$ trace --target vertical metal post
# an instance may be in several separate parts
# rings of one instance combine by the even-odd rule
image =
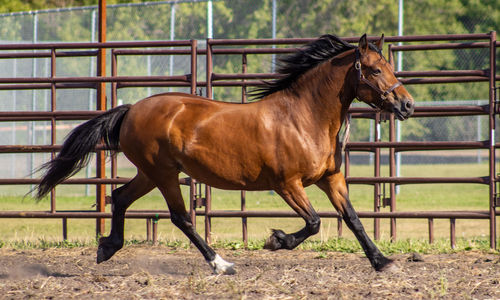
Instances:
[[[175,19],[176,9],[176,5],[175,3],[171,5],[170,27],[170,39],[172,42],[175,38]],[[173,76],[174,72],[174,57],[175,56],[171,55],[169,57],[169,76]],[[169,88],[169,91],[171,91],[171,88]]]
[[[212,98],[212,80],[211,82],[212,74],[212,47],[210,41],[212,40],[209,38],[207,38],[206,43],[206,97],[208,98]]]
[[[213,9],[212,0],[208,0],[207,5],[207,38],[213,38]]]
[[[90,40],[91,42],[95,42],[96,40],[95,35],[96,37],[96,18],[97,18],[95,9],[93,9],[91,15],[91,36]],[[95,75],[95,67],[94,69],[95,60],[94,56],[90,56],[89,76],[91,77]],[[89,89],[88,107],[89,111],[94,109],[93,102],[94,95],[93,94],[93,89]],[[88,164],[86,168],[86,177],[90,179],[92,172],[92,164]],[[91,194],[91,186],[86,184],[85,195],[88,196]]]
[[[197,44],[197,40],[191,40],[191,73],[190,92],[192,95],[196,94],[197,84],[197,49],[198,51]]]
[[[245,248],[246,247],[248,246],[248,236],[247,219],[246,217],[242,217],[242,236]],[[246,211],[246,193],[243,189],[240,196],[241,200],[241,211]],[[243,53],[242,58],[242,72],[243,74],[247,73],[247,55]],[[242,85],[242,93],[241,102],[243,103],[247,103],[247,94],[246,85]],[[244,82],[247,80],[243,79],[242,81]]]
[[[455,224],[456,219],[454,218],[450,218],[450,239],[451,247],[453,250],[456,246],[456,235]]]
[[[211,242],[211,218],[209,214],[211,210],[211,188],[209,185],[205,185],[205,238],[206,242],[210,244]]]
[[[212,1],[210,0],[207,3],[207,65],[208,63],[208,55],[209,57],[208,48],[208,40],[212,39],[213,37],[213,20]],[[213,98],[214,91],[213,93],[211,81],[210,79],[210,95],[208,89],[208,83],[209,79],[207,76],[207,97],[209,98]],[[212,56],[210,51],[210,67],[212,68]],[[212,69],[211,68],[210,73],[211,73]],[[211,52],[211,48],[210,46],[210,50]]]
[[[17,163],[16,159],[17,157],[15,153],[11,153],[11,177],[14,178],[16,173],[16,169]],[[12,145],[15,145],[17,140],[16,138],[17,132],[17,127],[16,122],[12,122]],[[13,90],[12,101],[12,110],[15,111],[17,110],[17,90]],[[14,59],[13,64],[12,77],[16,78],[17,76],[17,59]]]
[[[403,36],[404,15],[403,0],[399,0],[398,21],[398,36]],[[396,176],[399,177],[401,176],[401,154],[399,151],[396,155]],[[398,55],[397,70],[398,72],[402,71],[403,65],[403,52],[399,50]],[[396,120],[396,141],[399,142],[401,141],[401,122],[398,120]],[[396,186],[395,192],[399,195],[400,186]],[[402,45],[402,42],[398,42],[398,45]]]
[[[390,176],[392,177],[397,174],[395,163],[396,158],[395,157],[395,152],[394,148],[390,148],[389,154],[390,164]],[[391,212],[395,211],[395,197],[396,191],[395,186],[392,182],[390,185],[390,210]],[[389,138],[390,142],[394,141],[395,132],[394,123],[394,116],[392,113],[389,122]],[[390,221],[390,225],[391,241],[396,241],[396,219],[391,217]],[[392,44],[388,44],[388,48],[389,64],[394,65],[394,55],[392,48]],[[400,61],[398,58],[398,65]]]
[[[490,134],[489,138],[490,142],[489,149],[489,207],[490,233],[490,248],[496,249],[496,199],[497,195],[496,188],[496,164],[495,141],[496,120],[495,119],[497,106],[496,99],[495,81],[496,75],[496,32],[491,30],[490,35],[490,46],[489,44],[490,56],[489,81],[489,122]]]
[[[272,0],[272,39],[276,39],[276,21],[277,5],[276,0]],[[276,61],[276,54],[272,54],[272,60],[271,69],[271,73],[275,73]],[[277,46],[273,44],[272,47],[273,49]]]
[[[51,84],[51,112],[56,112],[56,86],[53,81]],[[51,78],[56,78],[56,55],[55,50],[53,47],[51,50]],[[54,146],[56,143],[56,122],[54,117],[51,117],[51,146]],[[56,212],[56,194],[55,189],[52,189],[50,196],[51,208],[51,212],[54,213]],[[51,154],[51,160],[53,160],[56,155],[54,151]]]
[[[36,130],[35,123],[33,120],[30,124],[28,131],[28,144],[35,145],[36,143]],[[35,11],[33,14],[33,33],[32,40],[33,44],[37,43],[38,19],[38,15]],[[31,177],[33,177],[32,170],[36,169],[35,168],[35,153],[31,152],[29,155],[28,174],[31,174]],[[32,77],[37,77],[37,59],[33,56],[32,63]],[[33,89],[32,92],[32,100],[31,107],[32,111],[36,111],[36,96],[37,90]],[[33,190],[33,185],[31,186],[32,190]],[[34,49],[33,52],[37,52]]]
[[[429,244],[432,244],[434,241],[434,227],[433,218],[428,218],[428,226],[429,240]]]
[[[476,118],[476,122],[477,130],[476,128],[477,136],[477,141],[481,141],[482,139],[482,134],[481,121],[481,117],[483,116],[477,115]],[[477,163],[480,164],[482,159],[481,160],[482,149],[478,149],[477,152]],[[476,102],[478,106],[480,105],[480,101],[476,101]]]
[[[106,42],[106,0],[99,0],[99,42],[102,43]],[[96,184],[96,210],[99,212],[105,212],[105,204],[106,186],[103,184]],[[97,105],[96,109],[99,111],[106,111],[106,84],[102,82],[97,84]],[[105,178],[105,155],[104,151],[97,151],[96,156],[96,177],[100,179]],[[97,76],[102,77],[106,76],[106,52],[105,48],[99,48],[98,55],[98,59]],[[102,236],[105,230],[105,220],[102,218],[96,218],[96,236]]]
[[[48,111],[50,110],[49,99],[50,90],[46,90],[42,93],[44,94],[43,104],[43,109],[44,111]],[[51,77],[51,72],[50,59],[45,59],[45,61],[44,72],[46,77]],[[45,125],[42,130],[43,138],[42,144],[47,145],[48,141],[47,140],[47,131]]]
[[[191,94],[196,94],[197,82],[197,40],[191,40],[191,75],[190,90]],[[189,202],[189,212],[192,224],[195,229],[196,227],[196,200],[197,196],[196,189],[196,183],[194,178],[189,178],[190,194],[189,192],[190,197]],[[171,60],[171,65],[172,67],[173,60]],[[174,12],[174,7],[172,9]],[[175,15],[175,12],[172,13]]]
[[[380,184],[375,182],[374,187],[374,212],[380,212],[380,198],[381,194],[380,189]],[[374,177],[380,177],[380,148],[376,147],[375,149],[374,166]],[[375,131],[374,138],[375,142],[380,142],[380,112],[375,113],[375,124],[374,133]],[[374,218],[374,239],[379,241],[380,237],[380,218]]]
[[[345,147],[344,158],[344,176],[346,180],[350,175],[350,169],[349,171],[350,165],[350,160],[349,151],[348,147],[344,146]],[[339,217],[337,220],[337,227],[338,237],[342,237],[342,218]],[[349,113],[348,113],[345,120],[345,127],[346,125],[347,127],[351,117]],[[346,186],[349,191],[349,185],[346,181]]]
[[[190,207],[189,207],[191,222],[195,230],[196,228],[196,200],[197,196],[196,187],[196,183],[194,179],[195,178],[190,178],[189,183],[190,181],[190,199],[189,203]]]
[[[344,174],[345,178],[348,178],[350,175],[350,162],[349,151],[348,146],[347,148],[345,144],[344,161]],[[350,122],[351,117],[349,113],[348,113],[345,120],[345,125],[343,126],[348,126],[348,125]],[[349,189],[349,185],[346,183],[348,189]]]
[[[148,242],[151,241],[151,230],[152,222],[151,218],[147,218],[146,221],[146,239]]]
[[[211,81],[212,67],[212,56],[211,47],[208,41],[213,37],[212,24],[212,1],[208,1],[207,14],[207,42],[206,46],[207,50],[206,56],[207,54],[206,62],[207,60],[207,80],[206,78],[207,86],[207,98],[212,98],[213,96],[212,85]],[[211,209],[211,187],[207,185],[205,187],[205,239],[207,243],[211,243],[211,218],[209,217],[209,213]]]
[[[153,237],[152,236],[153,245],[157,245],[158,239],[158,223],[159,219],[158,218],[154,218],[156,219],[153,219],[152,229],[152,233]]]
[[[63,235],[63,239],[65,242],[68,238],[67,229],[67,218],[62,218],[62,227]]]
[[[395,149],[390,147],[389,151],[390,167],[390,177],[395,177],[396,175]],[[395,184],[390,182],[390,211],[395,213],[396,209],[396,201]],[[395,142],[395,119],[394,114],[391,114],[389,123],[390,127],[390,142]],[[390,223],[391,241],[396,241],[396,218],[391,218]]]
[[[117,93],[117,89],[118,83],[112,81],[111,86],[111,108],[115,108],[118,104]],[[116,78],[117,74],[117,56],[114,52],[114,48],[111,51],[111,76]],[[114,152],[111,158],[111,178],[117,178],[117,157],[118,153]],[[116,184],[112,184],[111,187],[111,191],[115,189],[116,188]]]

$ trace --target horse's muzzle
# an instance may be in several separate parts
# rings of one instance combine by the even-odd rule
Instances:
[[[394,106],[393,111],[398,119],[398,120],[402,121],[409,118],[413,113],[414,111],[414,101],[410,98],[403,98],[398,104]]]

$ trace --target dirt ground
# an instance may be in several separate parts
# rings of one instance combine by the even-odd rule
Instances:
[[[116,254],[110,261],[97,265],[95,261],[95,248],[86,248],[31,250],[0,249],[0,299],[7,299],[160,299],[379,299],[429,299],[433,298],[456,299],[500,299],[500,255],[475,252],[435,255],[394,255],[400,271],[379,273],[372,270],[367,259],[361,254],[305,251],[301,250],[271,252],[264,250],[253,251],[241,250],[217,250],[222,257],[236,264],[237,275],[213,275],[201,256],[195,249],[175,249],[164,246],[128,246]]]

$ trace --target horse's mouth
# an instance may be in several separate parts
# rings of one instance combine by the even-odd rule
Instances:
[[[411,115],[407,113],[405,114],[404,114],[401,112],[397,110],[395,110],[394,113],[396,117],[399,121],[403,121],[409,118],[410,116]]]
[[[393,112],[398,120],[403,121],[407,119],[413,114],[414,110],[414,105],[412,100],[408,99],[404,99],[399,102],[397,106],[393,106]]]

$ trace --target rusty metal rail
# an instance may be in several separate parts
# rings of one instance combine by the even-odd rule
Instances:
[[[494,140],[495,118],[499,111],[495,96],[495,81],[500,80],[495,71],[496,62],[495,49],[499,46],[495,32],[484,34],[445,35],[386,37],[386,42],[424,42],[423,44],[389,45],[389,57],[392,61],[392,53],[398,51],[430,51],[446,49],[471,49],[486,48],[490,50],[490,68],[485,70],[418,71],[404,71],[395,73],[406,84],[434,84],[464,82],[490,82],[490,103],[484,106],[416,107],[414,117],[460,116],[484,115],[489,117],[490,135],[486,141],[452,142],[396,142],[394,136],[394,119],[386,114],[379,113],[370,108],[350,108],[349,113],[352,118],[369,118],[379,122],[383,119],[389,120],[391,131],[390,140],[386,142],[352,142],[347,145],[345,173],[349,184],[366,184],[374,186],[374,212],[359,212],[360,218],[374,218],[376,239],[380,237],[378,219],[391,218],[391,238],[396,239],[395,218],[418,218],[429,219],[429,241],[433,240],[433,219],[441,218],[450,219],[450,236],[452,247],[455,242],[454,219],[490,219],[490,244],[493,249],[496,245],[497,186],[495,149],[500,147]],[[279,39],[231,40],[207,39],[205,49],[198,48],[197,41],[108,42],[96,43],[56,43],[0,45],[0,59],[31,58],[50,58],[51,76],[31,78],[0,78],[0,90],[51,89],[51,111],[29,112],[0,112],[0,121],[51,121],[51,145],[0,145],[0,153],[23,153],[46,152],[54,154],[61,148],[55,142],[56,120],[86,120],[103,112],[101,111],[57,111],[55,97],[57,89],[86,88],[97,89],[100,84],[109,83],[112,87],[111,103],[113,107],[117,105],[117,90],[121,88],[140,87],[189,87],[193,94],[198,87],[206,87],[207,95],[211,98],[213,87],[236,86],[243,88],[241,102],[246,102],[246,87],[257,85],[261,80],[279,78],[278,74],[266,73],[247,73],[247,55],[281,54],[293,52],[301,45],[314,39]],[[489,153],[489,174],[483,177],[455,178],[436,178],[396,177],[394,172],[395,154],[402,151],[445,150],[451,149],[487,149]],[[451,211],[441,212],[408,212],[396,211],[395,184],[429,184],[458,183],[489,185],[489,210],[462,212]],[[211,218],[222,217],[242,218],[243,241],[247,241],[247,218],[258,217],[295,217],[296,213],[289,211],[246,211],[245,193],[241,192],[241,211],[223,211],[211,210],[211,187],[203,187],[194,180],[182,179],[181,184],[189,185],[191,193],[190,212],[194,223],[197,215],[204,216],[206,239],[210,240]],[[191,74],[171,76],[118,76],[119,57],[128,55],[189,55],[191,59]],[[56,60],[61,57],[97,57],[100,49],[111,49],[111,76],[89,77],[56,77]],[[65,212],[57,210],[55,196],[52,192],[50,212],[24,212],[0,211],[0,218],[59,218],[64,220],[68,218],[110,218],[110,213],[91,211]],[[375,152],[374,177],[352,177],[349,173],[349,156],[351,151]],[[231,74],[213,73],[213,57],[217,55],[234,55],[242,57],[242,72]],[[116,158],[112,158],[111,178],[80,178],[67,180],[64,184],[79,184],[114,185],[126,183],[129,178],[118,178]],[[157,220],[170,217],[167,211],[130,211],[125,217],[147,219],[149,238],[151,226],[155,226]],[[380,177],[380,152],[382,148],[390,150],[390,177]],[[380,212],[380,190],[383,183],[390,184],[390,212]],[[206,81],[197,81],[197,58],[200,54],[206,57]],[[37,184],[39,179],[0,179],[0,185]],[[339,219],[337,212],[323,213],[319,216]],[[348,42],[357,42],[358,37],[347,37]],[[339,220],[338,234],[342,233],[342,224]],[[104,151],[104,147],[98,146],[95,151]],[[13,50],[26,50],[26,52],[7,52]],[[27,52],[34,50],[47,50],[44,52]],[[259,46],[256,48],[244,48],[247,46]],[[266,45],[275,45],[279,47],[271,48]],[[200,210],[195,207],[205,206]],[[102,203],[103,199],[95,199]]]

